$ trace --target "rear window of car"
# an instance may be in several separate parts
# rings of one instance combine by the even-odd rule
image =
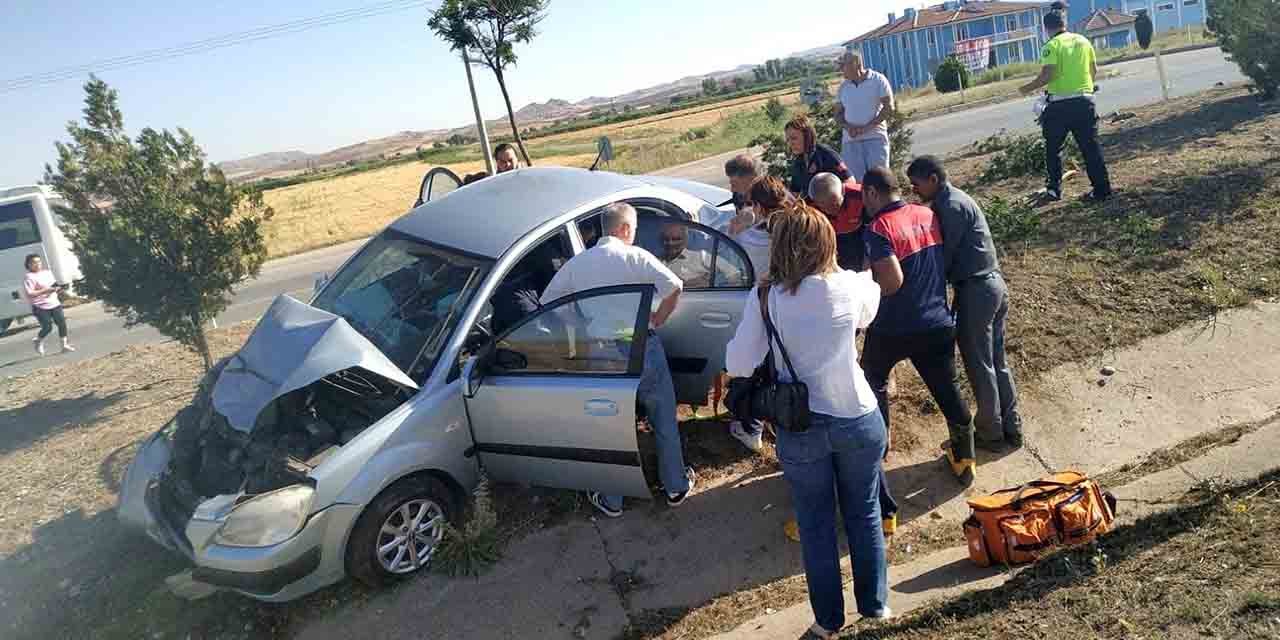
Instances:
[[[35,211],[31,201],[21,201],[12,203],[0,205],[0,250],[6,250],[12,248],[39,243],[41,239],[35,219]]]

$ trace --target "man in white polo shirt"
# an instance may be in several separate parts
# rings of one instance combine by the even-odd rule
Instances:
[[[654,255],[642,248],[633,246],[637,227],[637,213],[630,204],[616,203],[606,207],[601,217],[604,236],[595,246],[572,258],[557,272],[540,297],[542,304],[582,291],[602,287],[633,284],[652,284],[662,304],[651,316],[651,328],[660,327],[675,309],[683,286],[682,281]],[[659,464],[659,474],[670,506],[679,506],[692,491],[694,484],[692,470],[685,467],[676,413],[676,400],[672,378],[660,338],[651,329],[645,341],[644,363],[638,389],[638,401],[646,409],[648,420],[655,434]],[[591,503],[607,517],[622,516],[622,497],[590,492],[588,496]],[[633,325],[634,311],[624,314],[630,318],[586,318],[590,323]]]
[[[860,53],[850,50],[841,57],[841,68],[845,80],[840,86],[835,112],[836,119],[844,125],[841,156],[852,177],[860,183],[869,169],[877,167],[889,168],[890,146],[887,122],[895,107],[892,86],[883,74],[865,67]]]

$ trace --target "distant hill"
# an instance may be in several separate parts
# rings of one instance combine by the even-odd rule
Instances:
[[[283,152],[271,152],[260,154],[237,160],[218,163],[219,168],[230,178],[235,178],[241,175],[253,173],[273,171],[297,161],[305,161],[310,155],[301,151],[287,151]]]
[[[412,152],[419,145],[429,145],[455,134],[476,136],[474,123],[448,129],[421,131],[405,131],[386,137],[362,142],[317,154],[294,151],[264,153],[246,158],[218,163],[228,177],[244,180],[289,174],[313,168],[325,168],[345,163]],[[516,119],[522,128],[581,116],[601,107],[641,106],[668,102],[672,97],[699,94],[703,80],[713,78],[722,84],[730,82],[736,77],[753,77],[753,68],[761,65],[749,64],[725,70],[696,75],[610,97],[593,96],[574,103],[560,99],[525,105],[516,111]],[[844,50],[841,45],[829,45],[792,54],[784,58],[801,58],[811,60],[832,59]],[[486,122],[491,136],[510,134],[510,125],[505,115]]]

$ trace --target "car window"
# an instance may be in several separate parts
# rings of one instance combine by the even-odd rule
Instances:
[[[559,231],[535,245],[505,275],[490,300],[491,316],[491,329],[494,334],[500,334],[530,313],[538,309],[540,296],[556,273],[574,255],[568,232],[562,227]]]
[[[333,281],[320,292],[312,305],[342,317],[412,378],[419,381],[430,371],[442,345],[488,270],[489,262],[417,240],[393,231],[386,231],[366,245],[356,257],[334,276]]]
[[[735,243],[699,225],[667,216],[641,214],[638,218],[637,244],[657,257],[683,281],[686,290],[718,288],[742,288],[751,286],[751,274],[745,254]]]
[[[637,365],[641,358],[634,358],[632,349],[642,305],[650,294],[632,288],[627,291],[569,297],[542,309],[537,315],[530,317],[497,342],[498,356],[494,361],[494,373],[619,375],[638,372]],[[643,320],[647,328],[647,312]]]
[[[602,213],[596,213],[588,217],[580,220],[577,223],[579,233],[582,239],[584,249],[589,249],[595,246],[598,242],[603,234],[602,229]]]
[[[35,218],[35,212],[30,200],[0,205],[0,250],[38,243],[41,239]]]

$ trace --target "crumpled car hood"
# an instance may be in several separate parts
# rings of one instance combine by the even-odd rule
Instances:
[[[214,409],[226,418],[233,428],[246,433],[252,431],[260,412],[280,396],[315,382],[327,375],[356,366],[411,389],[417,389],[418,385],[376,347],[339,316],[310,306],[287,295],[281,295],[276,299],[250,335],[246,343],[228,362],[214,385],[212,396]]]

